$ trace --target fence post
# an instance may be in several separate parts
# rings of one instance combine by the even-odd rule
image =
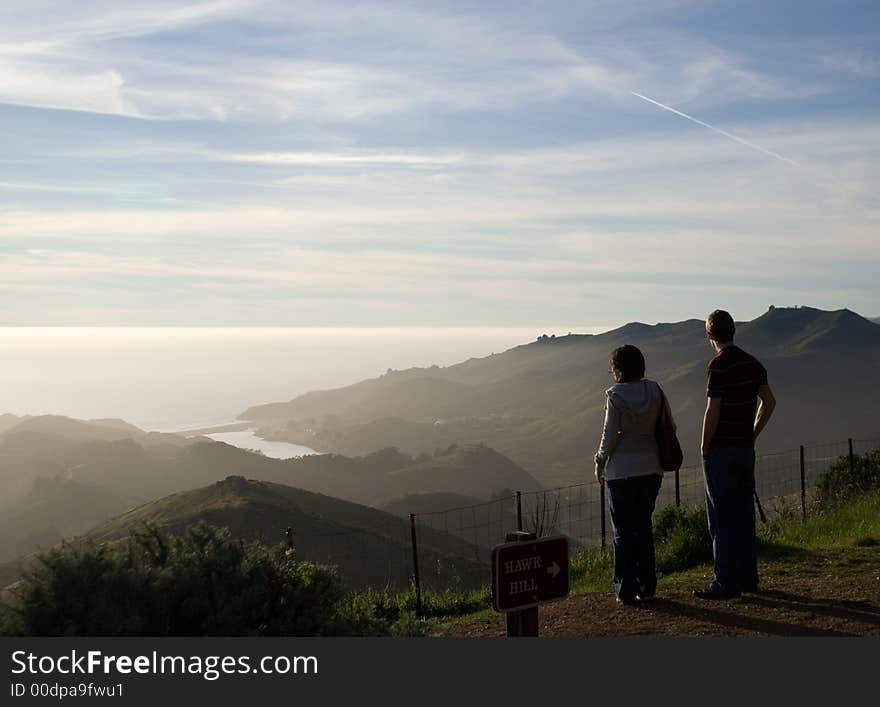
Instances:
[[[854,463],[853,438],[848,438],[848,455],[849,469],[851,480],[855,473]]]
[[[418,557],[418,547],[416,531],[416,525],[415,514],[411,512],[410,516],[411,534],[413,558],[413,574],[416,593],[416,606],[417,616],[422,617],[422,603]]]
[[[676,468],[674,477],[675,483],[675,503],[676,507],[680,507],[681,503],[680,494],[680,470]]]
[[[517,523],[517,531],[519,532],[523,531],[522,503],[522,496],[521,491],[516,491],[516,501]]]
[[[600,495],[601,499],[600,506],[601,530],[601,546],[604,550],[606,546],[606,509],[605,486],[604,479],[600,484]]]
[[[805,455],[804,446],[800,445],[799,451],[800,473],[801,495],[802,516],[802,520],[806,521],[807,516],[806,507],[806,494],[805,471]]]

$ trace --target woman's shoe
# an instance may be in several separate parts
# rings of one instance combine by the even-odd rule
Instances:
[[[704,589],[697,589],[693,590],[693,595],[698,598],[702,599],[717,600],[722,600],[736,598],[741,596],[740,590],[728,590],[713,582]]]

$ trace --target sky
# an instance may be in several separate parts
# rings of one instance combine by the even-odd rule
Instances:
[[[743,321],[775,306],[798,305],[880,314],[878,226],[880,222],[880,6],[877,2],[622,0],[571,2],[298,2],[267,0],[4,1],[0,15],[0,325],[261,326],[532,326],[607,327],[631,321],[680,321],[722,306]]]

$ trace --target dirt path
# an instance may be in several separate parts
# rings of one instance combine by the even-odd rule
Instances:
[[[880,635],[880,548],[856,548],[840,553],[807,552],[795,560],[762,565],[762,586],[760,592],[725,601],[703,601],[692,596],[691,589],[705,584],[706,576],[693,572],[661,583],[656,600],[629,606],[618,605],[611,594],[589,594],[542,606],[540,610],[540,635],[545,636],[860,636]],[[494,614],[489,617],[466,621],[449,627],[443,634],[464,637],[500,637],[505,635],[504,616]]]

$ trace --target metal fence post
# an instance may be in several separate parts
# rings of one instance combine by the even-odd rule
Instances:
[[[601,529],[601,546],[604,550],[606,546],[606,509],[605,486],[604,481],[600,483],[600,494],[601,500],[600,507]]]
[[[517,531],[519,532],[523,531],[522,503],[522,496],[521,491],[516,491],[516,501],[517,523]]]
[[[805,453],[804,446],[800,445],[799,451],[800,473],[801,495],[802,516],[802,520],[806,521],[807,514],[806,509],[806,493],[805,470]]]
[[[674,477],[675,483],[675,503],[676,507],[680,507],[681,503],[680,492],[680,470],[676,468]]]
[[[848,437],[848,456],[849,468],[851,480],[855,473],[855,466],[853,446],[853,439]]]
[[[422,615],[422,603],[419,568],[418,557],[418,547],[416,531],[416,526],[415,513],[410,514],[411,533],[413,560],[413,575],[416,593],[416,608],[417,614],[421,619]]]

